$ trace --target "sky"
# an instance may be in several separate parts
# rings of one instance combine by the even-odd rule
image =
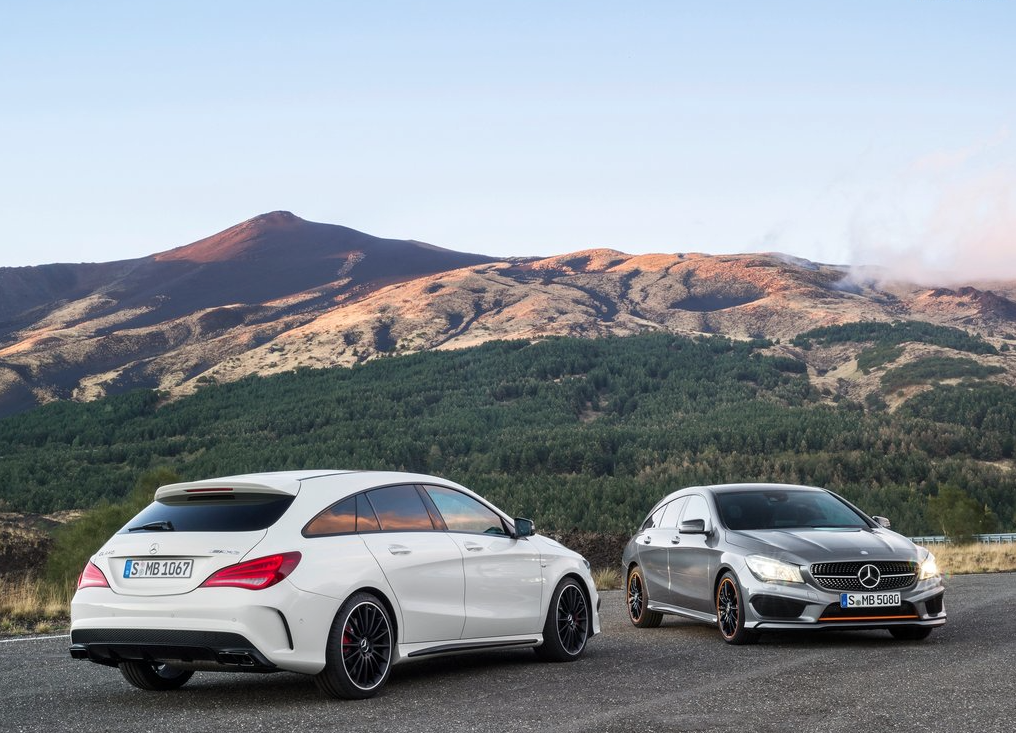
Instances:
[[[501,256],[546,256],[602,246],[632,253],[778,251],[819,262],[870,265],[963,278],[1016,277],[1016,3],[1006,0],[893,0],[838,2],[735,1],[371,2],[66,2],[6,3],[0,21],[0,266],[129,259],[187,244],[266,211],[288,210],[305,219],[348,226],[378,236],[421,240],[451,249]]]

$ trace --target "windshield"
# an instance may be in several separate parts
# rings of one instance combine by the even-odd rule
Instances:
[[[755,530],[801,528],[827,529],[868,528],[869,524],[864,518],[836,496],[820,491],[760,490],[719,493],[715,495],[721,519],[726,527],[733,530]]]

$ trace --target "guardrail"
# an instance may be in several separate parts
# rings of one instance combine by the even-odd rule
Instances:
[[[1016,540],[1016,533],[990,533],[973,535],[973,539],[977,542],[985,544],[1013,544]],[[910,537],[911,541],[918,545],[937,544],[951,544],[953,540],[943,535],[937,535],[935,536],[922,536]]]

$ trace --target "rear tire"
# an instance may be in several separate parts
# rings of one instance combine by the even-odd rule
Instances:
[[[639,566],[633,566],[629,572],[626,585],[626,604],[630,621],[636,628],[656,628],[662,623],[662,614],[648,608],[649,599],[643,574]]]
[[[136,661],[124,661],[119,663],[119,669],[123,677],[131,684],[140,689],[148,691],[168,691],[178,689],[184,685],[193,675],[193,671],[177,669],[167,664]]]
[[[579,583],[574,578],[565,578],[559,583],[552,596],[543,631],[543,644],[535,648],[536,653],[542,660],[552,662],[568,662],[577,660],[584,652],[591,630],[591,616],[588,598]]]
[[[736,577],[732,572],[725,572],[721,578],[715,594],[716,602],[717,624],[724,641],[733,645],[739,645],[752,644],[758,641],[759,636],[758,632],[746,629],[744,625],[745,612],[743,595]]]
[[[932,633],[933,627],[907,626],[889,627],[889,632],[895,639],[903,641],[917,641],[925,639]]]
[[[395,634],[386,608],[373,594],[362,592],[353,595],[344,602],[333,622],[328,638],[325,653],[326,667],[314,678],[320,690],[333,697],[345,699],[365,699],[376,695],[387,681],[390,671],[395,640]]]

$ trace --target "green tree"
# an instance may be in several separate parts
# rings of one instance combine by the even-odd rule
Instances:
[[[114,504],[103,504],[85,513],[78,519],[57,530],[53,547],[47,562],[46,573],[47,580],[57,586],[65,587],[74,583],[91,556],[115,533],[152,500],[155,489],[162,485],[179,481],[178,476],[168,468],[158,468],[144,474],[139,478],[133,491],[124,501]]]
[[[997,527],[997,517],[988,508],[981,505],[963,490],[953,486],[946,485],[941,488],[937,496],[930,497],[928,501],[928,515],[930,520],[941,529],[943,534],[954,540],[969,541],[975,534],[994,531]]]

